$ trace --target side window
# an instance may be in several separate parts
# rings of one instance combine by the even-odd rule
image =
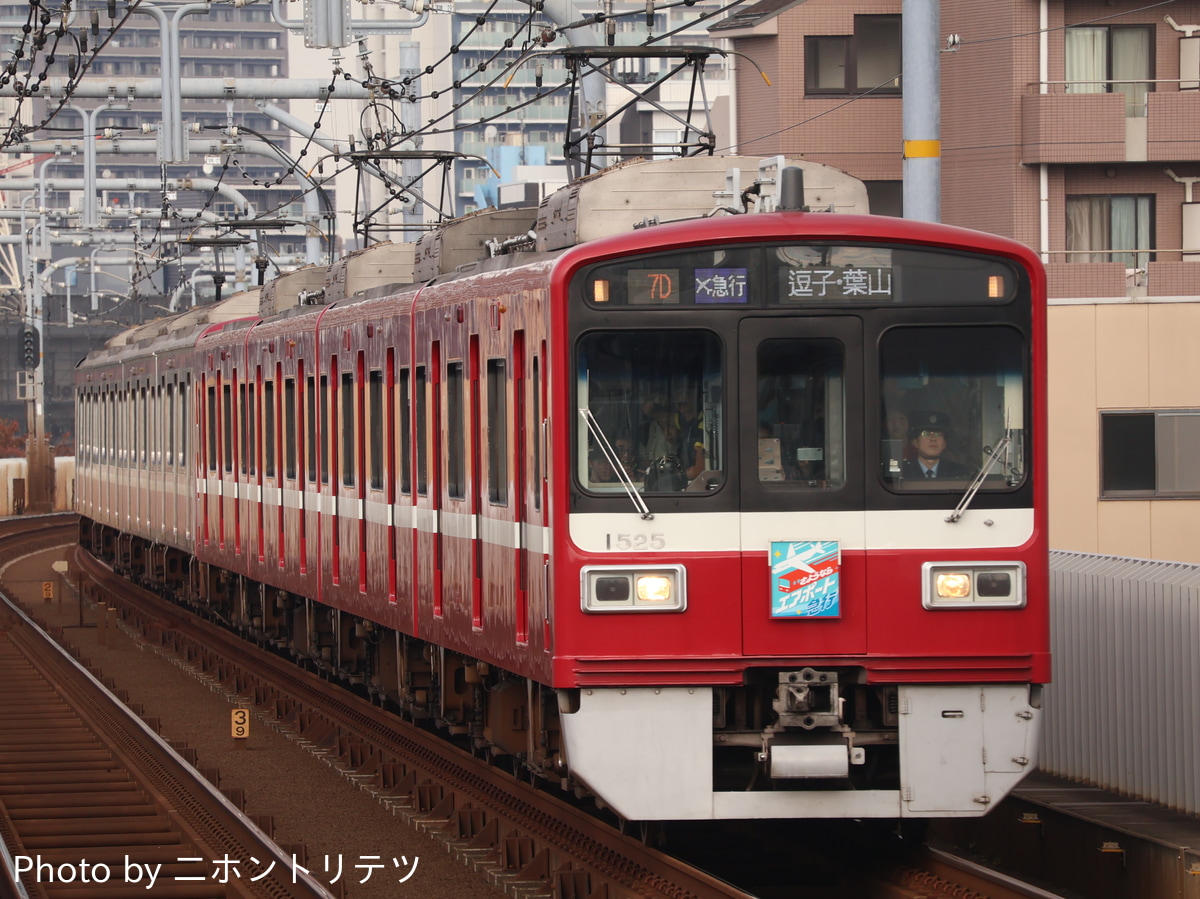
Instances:
[[[508,440],[509,428],[507,398],[506,360],[501,358],[487,360],[487,411],[488,491],[490,503],[505,504],[508,500]]]
[[[269,478],[275,477],[276,471],[276,411],[275,380],[266,380],[263,385],[263,421],[264,455],[263,461],[264,475]]]
[[[382,370],[373,369],[369,372],[368,385],[368,395],[369,415],[368,428],[369,450],[369,484],[374,489],[382,489],[384,485],[384,444],[385,432],[384,409],[384,379]]]
[[[284,383],[284,409],[283,421],[284,443],[284,459],[285,477],[293,480],[297,478],[297,411],[296,378],[287,378]]]
[[[166,444],[165,461],[168,466],[175,466],[176,435],[177,431],[181,426],[176,414],[175,385],[172,381],[166,385]]]
[[[466,440],[465,412],[463,399],[464,383],[464,363],[460,361],[447,363],[447,402],[446,407],[447,423],[447,456],[446,463],[448,495],[453,498],[461,499],[466,497],[466,472],[465,468]]]
[[[428,420],[427,374],[425,366],[419,366],[416,370],[415,389],[416,411],[417,490],[418,495],[428,496],[428,461],[429,449],[427,441],[428,435]]]
[[[357,456],[355,450],[355,437],[358,429],[355,413],[355,387],[353,373],[345,372],[341,374],[340,393],[340,405],[341,419],[340,423],[341,443],[341,477],[343,486],[353,486],[355,482],[355,464]]]
[[[179,465],[187,465],[187,454],[189,450],[189,437],[192,420],[189,411],[189,400],[191,392],[190,374],[182,385],[181,383],[179,398],[180,404],[180,448]]]
[[[401,369],[399,373],[400,459],[400,492],[405,495],[411,495],[412,489],[411,457],[412,445],[412,395],[410,379],[410,371],[407,367]]]
[[[207,467],[210,471],[217,471],[217,392],[215,386],[208,386],[206,396],[206,437]]]
[[[242,475],[248,473],[250,449],[248,391],[248,386],[245,382],[238,384],[238,413],[239,439],[239,470]]]
[[[317,407],[316,381],[314,377],[310,375],[304,383],[305,389],[305,439],[306,477],[309,482],[315,482],[317,478]]]
[[[243,426],[244,438],[243,443],[244,447],[243,454],[246,461],[246,469],[251,476],[257,474],[258,467],[257,417],[255,384],[249,384],[246,390],[246,398],[244,404],[244,417]]]
[[[533,447],[534,509],[540,512],[542,505],[542,457],[543,441],[542,410],[542,395],[540,355],[535,355],[532,362],[532,379],[530,387],[532,394],[532,418],[535,432],[531,435]],[[543,354],[545,347],[544,342],[542,346]]]
[[[233,424],[232,391],[230,384],[224,384],[222,388],[222,417],[221,421],[222,433],[223,468],[225,472],[233,472]]]
[[[332,433],[330,426],[331,402],[336,402],[336,397],[331,399],[329,375],[321,375],[319,380],[320,388],[317,405],[319,438],[316,448],[319,464],[321,484],[329,484],[331,457],[337,447],[336,435]],[[335,356],[331,361],[331,371],[337,372],[337,360]],[[336,394],[337,386],[335,381],[334,391]]]

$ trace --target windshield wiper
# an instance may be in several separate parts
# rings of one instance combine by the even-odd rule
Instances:
[[[989,450],[989,457],[986,463],[972,481],[964,495],[952,513],[944,519],[948,523],[955,523],[961,518],[981,486],[984,480],[996,463],[1004,453],[1011,441],[1011,430],[1008,430],[993,450]]]
[[[579,412],[608,462],[610,463],[618,478],[643,520],[652,520],[653,516],[623,465],[618,455],[589,408],[580,408]]]

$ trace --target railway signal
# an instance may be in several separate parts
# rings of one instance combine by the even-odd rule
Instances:
[[[21,344],[21,350],[23,365],[26,369],[36,369],[40,361],[40,334],[35,327],[28,325],[22,329]]]

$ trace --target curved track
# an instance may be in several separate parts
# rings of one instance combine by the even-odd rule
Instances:
[[[72,658],[5,595],[0,618],[0,681],[5,687],[5,702],[0,714],[0,831],[9,850],[10,879],[19,879],[30,897],[86,896],[90,899],[127,896],[140,887],[160,897],[325,897],[331,895],[311,878],[293,875],[290,858],[130,711],[103,684]],[[68,541],[75,525],[72,518],[63,523],[46,520],[16,533],[10,526],[0,530],[0,552],[17,545],[26,550]],[[214,860],[237,859],[246,872],[238,879],[213,877]],[[244,860],[263,859],[257,867]]]
[[[750,895],[618,832],[590,814],[530,786],[384,710],[208,622],[162,603],[157,596],[135,587],[80,550],[76,561],[110,602],[115,602],[126,625],[188,660],[215,679],[291,725],[302,738],[339,757],[343,769],[353,769],[388,804],[425,830],[439,832],[463,861],[482,870],[493,883],[514,895],[545,888],[560,896],[602,895],[678,899],[723,899]]]

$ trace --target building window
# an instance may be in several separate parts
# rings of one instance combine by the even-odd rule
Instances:
[[[1102,196],[1067,196],[1066,201],[1066,242],[1069,262],[1121,262],[1128,268],[1144,269],[1149,261],[1153,261],[1153,224],[1154,208],[1153,197],[1149,195]]]
[[[1067,93],[1125,93],[1127,118],[1145,116],[1146,94],[1153,89],[1153,25],[1132,26],[1080,27],[1067,28],[1065,32],[1065,75]]]
[[[893,95],[901,93],[901,21],[899,16],[860,15],[854,17],[854,34],[837,36],[809,36],[805,38],[806,94],[824,94],[884,93]]]
[[[1101,495],[1105,497],[1200,497],[1200,469],[1192,462],[1200,451],[1200,410],[1166,410],[1101,414]]]

